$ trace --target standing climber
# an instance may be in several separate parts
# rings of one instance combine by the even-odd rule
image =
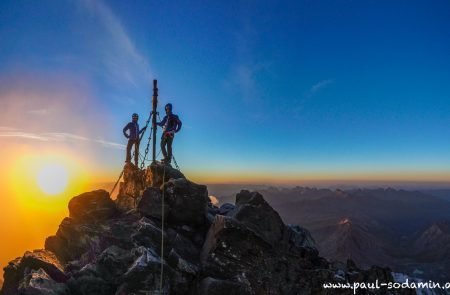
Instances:
[[[136,167],[138,166],[139,152],[139,148],[140,134],[144,132],[146,129],[146,127],[140,130],[139,128],[138,119],[138,114],[134,113],[132,115],[132,121],[127,124],[123,129],[123,133],[126,138],[128,138],[128,142],[126,150],[126,162],[129,163],[131,162],[131,151],[133,144],[134,146],[134,159]],[[127,132],[129,129],[129,135]]]
[[[164,157],[163,162],[169,164],[171,163],[172,155],[172,145],[175,133],[176,133],[181,129],[182,123],[178,116],[172,113],[172,105],[173,104],[169,103],[165,105],[165,109],[166,115],[161,122],[157,122],[156,124],[162,127],[163,131],[161,139],[161,149]],[[167,150],[165,149],[167,145]]]

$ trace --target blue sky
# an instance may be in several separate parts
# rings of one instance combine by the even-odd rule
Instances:
[[[142,124],[150,109],[151,79],[159,79],[160,106],[170,101],[185,125],[174,142],[175,155],[183,170],[194,175],[216,175],[215,180],[236,181],[245,175],[258,181],[286,178],[357,178],[363,175],[370,179],[389,177],[405,180],[450,180],[450,1],[258,1],[2,1],[0,5],[0,98],[5,110],[0,122],[0,139],[10,144],[38,144],[43,149],[52,149],[56,145],[71,149],[82,144],[99,171],[120,171],[126,141],[120,131],[134,111],[140,114]]]

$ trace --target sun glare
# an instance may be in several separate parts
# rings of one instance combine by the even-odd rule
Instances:
[[[59,164],[46,164],[38,171],[37,178],[38,185],[41,190],[45,193],[52,195],[60,194],[66,189],[68,182],[68,171],[63,165]]]

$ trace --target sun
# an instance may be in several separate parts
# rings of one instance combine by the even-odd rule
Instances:
[[[39,170],[37,174],[37,182],[40,189],[45,193],[50,195],[54,195],[62,193],[66,188],[68,184],[68,172],[66,168],[62,164],[56,163],[50,164],[44,164]]]

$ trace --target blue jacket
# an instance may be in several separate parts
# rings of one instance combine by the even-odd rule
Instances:
[[[139,124],[134,122],[130,122],[124,127],[123,132],[124,136],[129,139],[134,140],[139,139],[139,135],[146,130],[145,129],[145,128],[141,130],[139,128]],[[127,130],[130,130],[129,134],[126,133]]]
[[[168,114],[170,115],[166,115],[161,122],[157,122],[156,124],[162,127],[163,127],[163,134],[167,132],[174,132],[174,133],[178,132],[181,128],[182,127],[182,123],[178,116],[174,114]]]

